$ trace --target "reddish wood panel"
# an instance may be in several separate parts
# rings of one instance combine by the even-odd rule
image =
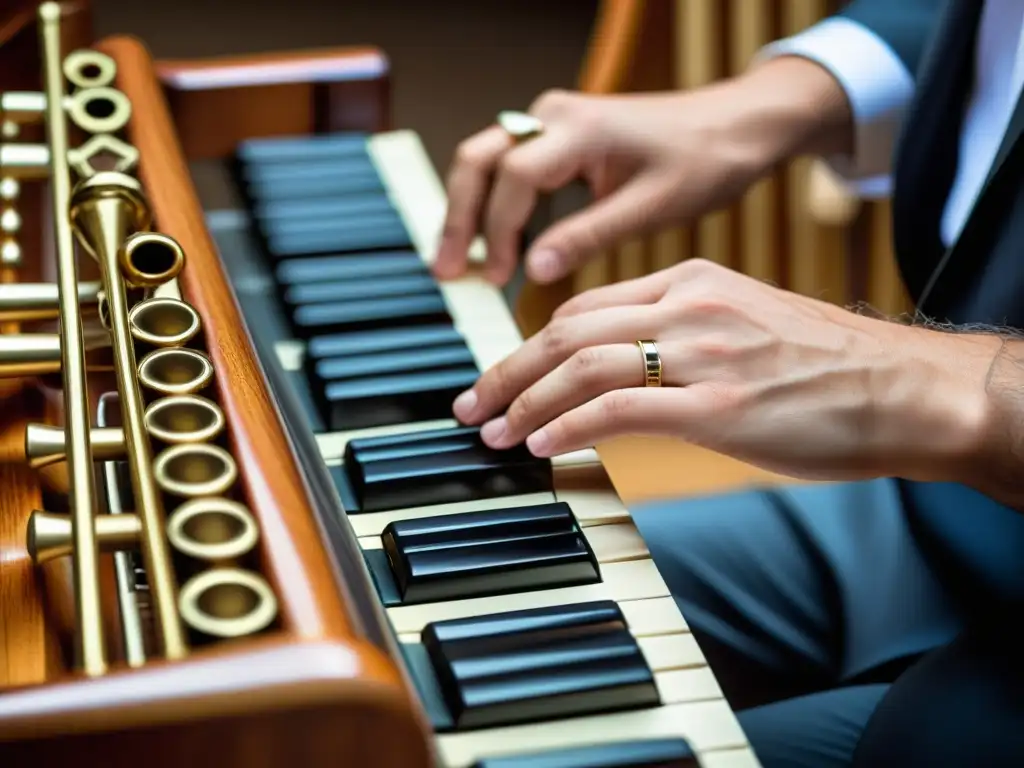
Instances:
[[[160,60],[155,66],[174,120],[184,155],[189,161],[229,157],[240,141],[248,138],[344,130],[374,132],[388,129],[391,123],[389,64],[383,53],[373,47],[333,49],[186,60]]]
[[[360,656],[341,646],[317,643],[284,645],[266,641],[211,657],[195,657],[172,664],[155,663],[139,670],[115,672],[103,677],[28,688],[0,696],[0,749],[5,765],[63,765],[136,768],[141,760],[153,768],[181,768],[188,765],[207,765],[222,768],[274,768],[291,765],[345,765],[390,768],[427,768],[432,764],[428,744],[420,725],[391,687],[369,684]]]

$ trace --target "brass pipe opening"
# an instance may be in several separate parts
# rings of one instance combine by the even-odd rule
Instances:
[[[63,427],[30,422],[25,429],[25,451],[27,463],[32,469],[39,469],[66,460],[66,434]],[[115,460],[123,458],[125,449],[124,431],[120,428],[99,428],[95,427],[90,430],[89,439],[94,461]]]
[[[168,494],[186,498],[221,495],[227,492],[237,478],[237,465],[229,453],[219,446],[203,443],[173,445],[162,451],[155,460],[154,471],[157,484]]]
[[[31,558],[37,564],[72,554],[73,545],[72,532],[72,521],[69,515],[36,510],[30,515],[27,532],[27,549]],[[141,534],[141,523],[137,515],[132,514],[98,515],[94,518],[94,528],[100,550],[104,552],[110,552],[137,548]]]
[[[151,232],[140,232],[129,237],[123,245],[119,253],[119,262],[122,275],[131,286],[153,288],[161,285],[177,277],[184,265],[185,257],[180,245],[173,239],[163,234]]]
[[[253,634],[269,626],[277,616],[277,601],[268,584],[256,574],[244,570],[231,568],[220,568],[200,573],[189,580],[182,588],[179,595],[179,606],[183,621],[194,630],[204,635],[220,638],[234,638]]]
[[[225,419],[223,413],[217,405],[208,399],[199,396],[186,394],[170,396],[156,400],[146,409],[145,420],[147,431],[156,439],[169,444],[184,443],[197,443],[211,440],[221,433],[225,425]]]
[[[192,499],[179,507],[171,516],[168,523],[168,537],[173,547],[183,555],[199,560],[215,563],[241,558],[255,547],[259,537],[257,525],[249,509],[238,502],[220,497]]]
[[[202,353],[194,350],[182,348],[161,348],[148,353],[139,364],[138,377],[141,384],[149,389],[165,395],[190,394],[205,388],[212,380],[214,369],[210,360]]]
[[[184,345],[196,335],[200,328],[200,319],[196,310],[189,305],[177,299],[161,297],[147,299],[137,304],[129,314],[129,324],[132,335],[137,341],[158,347],[178,347]]]

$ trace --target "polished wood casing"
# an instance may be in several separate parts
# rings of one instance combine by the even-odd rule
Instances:
[[[144,46],[132,38],[109,38],[95,46],[115,59],[119,73],[117,85],[133,101],[133,115],[126,137],[140,149],[139,175],[153,208],[157,229],[177,239],[187,255],[187,267],[179,278],[182,295],[202,316],[206,348],[217,370],[215,397],[227,416],[228,445],[238,463],[242,499],[250,506],[261,528],[261,567],[277,594],[281,608],[278,627],[257,639],[237,640],[198,650],[183,662],[152,662],[137,671],[121,667],[102,677],[85,679],[47,661],[47,596],[24,549],[24,521],[41,496],[36,480],[5,455],[0,478],[6,485],[0,508],[0,650],[7,677],[0,680],[0,763],[14,765],[176,766],[191,764],[245,767],[336,764],[414,767],[431,765],[429,730],[395,659],[364,638],[312,507],[311,498],[237,304],[206,227],[186,161],[222,153],[242,138],[315,127],[383,127],[387,120],[387,70],[371,78],[364,69],[369,51],[332,53],[343,65],[340,85],[312,84],[295,73],[299,55],[261,59],[262,86],[236,93],[231,104],[244,118],[203,139],[202,121],[210,121],[209,102],[202,87],[181,88],[173,75],[191,69],[184,61],[155,66]],[[309,102],[330,105],[308,110],[309,126],[276,121],[277,110],[238,108],[248,100],[262,103],[266,72],[277,67],[290,82],[275,91],[296,103],[305,92]],[[2,436],[5,441],[34,409],[7,402]],[[196,62],[191,71],[214,73],[227,62]],[[350,73],[359,86],[345,91],[344,74]],[[30,675],[20,666],[29,658],[36,659]],[[340,103],[337,94],[348,92],[354,99]]]

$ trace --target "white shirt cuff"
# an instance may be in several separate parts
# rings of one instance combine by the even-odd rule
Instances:
[[[787,55],[797,55],[814,61],[829,71],[843,87],[851,106],[855,124],[854,155],[824,158],[840,177],[864,197],[880,197],[890,194],[893,155],[905,114],[913,96],[914,80],[904,64],[886,42],[865,26],[842,17],[833,17],[825,20],[798,34],[773,43],[760,51],[757,60]]]

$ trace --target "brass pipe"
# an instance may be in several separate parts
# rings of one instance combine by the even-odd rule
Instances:
[[[33,180],[46,178],[51,171],[51,152],[48,146],[44,144],[20,143],[0,143],[0,172],[3,176],[23,180]]]
[[[159,286],[177,277],[184,265],[185,259],[184,254],[179,244],[171,238],[163,234],[151,232],[139,232],[129,237],[122,246],[119,253],[120,269],[125,280],[130,286],[151,288]]]
[[[152,351],[144,356],[139,366],[139,380],[142,385],[156,392],[167,395],[190,394],[206,388],[212,379],[214,371],[211,361],[203,354],[195,350],[180,348],[161,348]]]
[[[8,91],[0,95],[0,112],[3,120],[10,121],[17,124],[37,123],[41,120],[46,112],[46,96],[42,92],[20,91]]]
[[[237,466],[231,455],[217,445],[205,443],[182,443],[165,448],[156,458],[153,469],[158,486],[169,495],[185,498],[222,495],[227,492],[237,479]]]
[[[82,245],[99,263],[107,303],[126,448],[136,510],[142,522],[142,551],[147,573],[157,634],[164,656],[173,659],[185,657],[189,648],[177,606],[177,592],[168,543],[164,535],[163,501],[157,488],[149,438],[145,430],[143,405],[130,326],[125,283],[120,272],[119,255],[123,242],[133,232],[148,228],[151,221],[139,181],[120,172],[100,172],[80,182],[71,197],[70,217]]]
[[[203,497],[187,501],[175,510],[169,518],[167,532],[172,546],[181,554],[199,561],[216,564],[239,559],[253,550],[258,542],[259,534],[256,523],[249,509],[240,503],[221,497]]]
[[[8,283],[0,285],[0,322],[23,322],[35,320],[55,319],[59,317],[59,292],[56,284],[46,283]],[[93,312],[98,311],[99,296],[101,289],[99,282],[88,282],[79,284],[79,302],[82,307]]]
[[[66,432],[62,427],[36,423],[28,423],[25,433],[25,453],[28,465],[34,469],[38,469],[66,460]],[[116,427],[95,427],[90,430],[89,439],[95,461],[116,460],[123,458],[125,451],[123,429]]]
[[[180,603],[183,620],[195,631],[208,636],[222,638],[234,638],[256,633],[270,625],[277,616],[277,601],[267,582],[255,573],[237,568],[215,568],[195,575],[184,584],[180,593]]]
[[[225,417],[220,408],[210,400],[196,395],[171,395],[153,401],[145,411],[145,423],[150,436],[156,440],[167,444],[196,443],[214,440],[225,428]]]
[[[73,551],[73,540],[72,521],[69,515],[36,510],[29,517],[27,540],[27,549],[34,563],[39,564],[61,557],[71,555]],[[137,515],[124,513],[115,515],[97,515],[94,521],[96,536],[101,552],[113,552],[137,548],[141,530],[141,523]]]
[[[61,347],[61,335],[54,333],[41,333],[37,334],[0,334],[0,378],[39,376],[62,372],[63,358]],[[84,337],[84,362],[87,369],[93,371],[112,370],[111,352],[108,340],[98,335]]]
[[[83,332],[78,296],[78,277],[71,229],[67,214],[71,198],[67,127],[63,106],[65,90],[61,65],[60,34],[61,6],[55,2],[45,2],[38,9],[46,99],[46,130],[49,150],[50,184],[61,315],[60,344],[64,359],[61,367],[65,415],[68,432],[68,462],[70,469],[69,499],[72,517],[73,545],[72,557],[77,626],[76,639],[77,663],[88,676],[97,676],[106,672],[108,665],[100,592],[97,539],[93,523],[97,505],[93,477],[93,466],[89,436],[90,426]]]
[[[155,347],[179,347],[187,343],[199,332],[201,324],[199,316],[195,309],[188,304],[178,299],[166,297],[152,297],[140,302],[134,306],[129,314],[129,325],[132,335],[137,341]]]

